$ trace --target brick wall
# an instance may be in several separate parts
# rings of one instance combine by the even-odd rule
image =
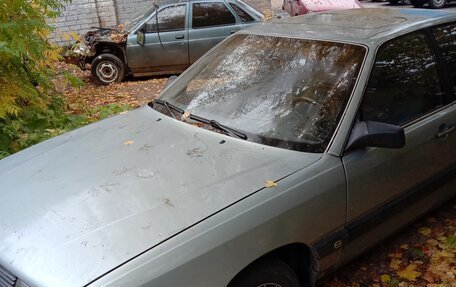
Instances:
[[[51,37],[51,41],[64,45],[70,42],[64,35],[70,32],[74,32],[80,35],[90,30],[90,27],[110,27],[124,22],[134,17],[139,13],[144,12],[152,5],[153,0],[73,0],[70,4],[66,4],[64,9],[61,14],[51,25],[55,27],[55,31]],[[243,0],[260,11],[263,11],[271,8],[271,0]]]

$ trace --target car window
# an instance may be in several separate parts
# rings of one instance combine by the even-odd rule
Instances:
[[[249,14],[240,7],[234,3],[229,3],[229,4],[238,15],[243,22],[251,22],[256,20]]]
[[[186,5],[179,5],[175,6],[167,7],[158,12],[158,20],[159,28],[160,32],[184,30],[185,28],[185,14]],[[157,26],[156,28],[157,21],[155,16],[149,20],[146,24],[146,32],[157,32]]]
[[[398,125],[403,125],[433,110],[441,104],[441,89],[437,73],[436,58],[426,43],[424,34],[416,32],[395,39],[386,43],[379,49],[363,100],[361,107],[361,115],[364,120],[374,121]]]
[[[453,95],[456,95],[456,24],[449,24],[451,25],[442,26],[434,29],[434,33],[438,44],[443,54],[447,67],[447,71],[449,75],[453,89]]]
[[[197,28],[211,26],[229,25],[235,23],[235,17],[222,2],[213,2],[211,3],[194,3],[193,6],[192,27]]]

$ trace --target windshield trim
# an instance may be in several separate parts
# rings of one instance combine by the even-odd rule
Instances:
[[[337,153],[332,149],[335,141],[339,134],[340,137],[344,137],[344,147],[349,138],[349,133],[341,136],[339,132],[345,119],[346,119],[348,113],[352,106],[354,101],[356,100],[354,96],[357,92],[364,94],[365,87],[367,86],[367,80],[364,84],[360,83],[362,76],[367,73],[367,78],[369,78],[371,70],[374,64],[373,60],[370,66],[367,64],[370,50],[368,45],[364,44],[358,44],[365,48],[365,54],[359,70],[358,76],[355,82],[351,93],[346,104],[344,109],[336,126],[333,134],[324,153],[331,154],[336,156],[340,156],[342,151]],[[352,121],[352,126],[356,120],[356,116]],[[356,107],[357,112],[359,109],[359,103]]]

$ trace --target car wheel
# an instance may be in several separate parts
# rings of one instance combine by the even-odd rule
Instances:
[[[230,287],[300,287],[299,281],[295,273],[291,267],[282,261],[278,260],[269,260],[260,262],[249,267],[237,276],[229,286]]]
[[[398,4],[399,0],[389,0],[389,3],[393,5],[394,5]]]
[[[447,1],[445,0],[430,0],[429,2],[429,6],[434,9],[438,9],[443,8],[446,4]]]
[[[411,3],[414,7],[419,8],[423,6],[426,2],[425,0],[410,0]]]
[[[91,67],[91,73],[94,78],[99,84],[103,85],[107,85],[114,82],[121,82],[125,75],[125,67],[122,61],[116,56],[112,54],[105,53],[97,56],[95,58],[92,62]]]

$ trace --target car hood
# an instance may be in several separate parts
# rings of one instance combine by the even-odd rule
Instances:
[[[0,161],[0,264],[32,286],[80,286],[85,285],[129,259],[154,246],[254,192],[263,188],[267,180],[278,180],[318,160],[320,155],[297,152],[265,146],[229,137],[174,120],[147,107],[143,108],[96,123],[47,141]]]

